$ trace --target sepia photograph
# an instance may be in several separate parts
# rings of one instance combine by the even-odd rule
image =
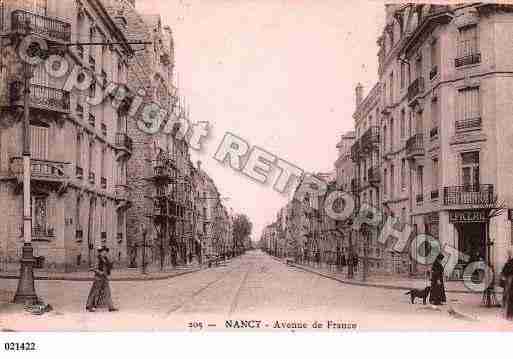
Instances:
[[[5,352],[38,351],[39,342],[9,339],[17,333],[124,332],[203,333],[226,336],[241,333],[319,333],[323,335],[376,332],[513,333],[513,2],[410,2],[309,0],[0,0],[0,330]]]

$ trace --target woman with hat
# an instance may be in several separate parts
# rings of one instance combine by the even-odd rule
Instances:
[[[444,268],[441,262],[442,262],[444,256],[440,253],[435,260],[432,266],[431,271],[431,284],[430,299],[430,303],[434,305],[440,305],[444,302],[446,302],[446,299],[444,283]]]
[[[106,305],[110,311],[117,311],[112,302],[111,296],[110,285],[107,277],[111,274],[112,264],[107,255],[109,249],[104,246],[98,248],[98,262],[97,269],[91,269],[95,274],[94,280],[87,300],[86,309],[87,311],[94,312],[99,306]]]

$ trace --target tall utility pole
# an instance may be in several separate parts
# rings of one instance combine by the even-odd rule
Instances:
[[[22,255],[20,269],[20,275],[17,290],[14,299],[14,303],[36,304],[38,300],[35,290],[34,279],[34,267],[35,261],[32,244],[32,238],[31,234],[32,230],[31,205],[31,163],[30,128],[30,87],[31,71],[30,64],[26,63],[23,65],[24,71],[24,106],[23,129],[23,230],[24,244],[22,250]],[[25,36],[30,36],[30,22],[28,19],[25,28]]]

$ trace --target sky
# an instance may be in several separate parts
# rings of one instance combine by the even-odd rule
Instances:
[[[191,122],[208,121],[211,125],[211,133],[200,153],[191,149],[191,158],[202,162],[202,167],[215,181],[227,207],[238,213],[246,213],[254,225],[253,240],[258,240],[264,226],[273,222],[279,209],[288,202],[291,192],[281,194],[272,188],[278,172],[274,171],[267,184],[262,184],[242,175],[227,165],[222,165],[213,158],[226,133],[230,132],[244,139],[252,146],[258,146],[308,172],[322,172],[333,171],[337,153],[336,145],[342,133],[352,129],[355,104],[354,88],[360,81],[367,93],[377,80],[377,38],[382,30],[384,22],[384,4],[378,1],[328,0],[136,0],[136,6],[142,13],[162,15],[163,24],[172,28],[175,44],[176,74],[180,93],[188,100]]]

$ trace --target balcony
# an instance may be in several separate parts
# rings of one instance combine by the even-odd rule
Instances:
[[[444,205],[447,206],[486,206],[494,203],[495,199],[493,185],[486,184],[482,185],[472,185],[456,186],[444,187]]]
[[[66,173],[67,167],[67,163],[54,161],[31,159],[31,180],[49,183],[61,184],[67,182],[69,178],[68,174]],[[23,158],[19,157],[12,157],[10,163],[10,168],[12,173],[18,177],[18,182],[23,183]]]
[[[16,10],[12,12],[11,19],[12,23],[11,28],[12,31],[24,34],[28,23],[30,27],[30,31],[51,41],[64,42],[70,42],[71,38],[71,26],[69,23],[49,17],[35,14],[22,10]]]
[[[361,150],[364,151],[369,151],[375,148],[375,145],[379,144],[380,136],[380,131],[379,127],[375,126],[371,126],[362,136],[360,141],[361,143]]]
[[[125,133],[118,133],[120,132],[116,133],[115,143],[117,147],[131,153],[132,151],[133,143],[131,138]]]
[[[83,167],[77,166],[76,167],[76,177],[79,179],[83,179],[83,176],[84,172],[82,168]]]
[[[88,176],[89,181],[91,184],[95,184],[95,173],[92,171],[89,172],[89,178]]]
[[[413,81],[408,88],[408,101],[410,102],[413,100],[420,94],[424,91],[424,77],[420,77]]]
[[[55,236],[54,229],[46,225],[34,225],[32,228],[32,240],[37,241],[51,241]]]
[[[406,156],[409,158],[414,158],[419,156],[423,156],[425,152],[424,148],[423,139],[423,135],[421,134],[416,134],[409,138],[406,143]]]
[[[459,67],[468,65],[477,64],[481,62],[481,54],[479,53],[476,53],[464,56],[455,59],[455,67]]]
[[[101,187],[102,189],[106,189],[107,187],[107,179],[105,177],[101,177]]]
[[[437,127],[430,129],[430,139],[432,140],[438,137],[438,127]]]
[[[430,80],[432,80],[437,76],[438,72],[438,66],[434,65],[430,71],[429,76]]]
[[[115,187],[115,195],[117,199],[125,201],[128,201],[130,196],[129,187],[125,184],[117,184]]]
[[[482,121],[480,117],[476,118],[473,118],[461,120],[457,120],[455,123],[455,128],[456,132],[476,131],[481,129]]]
[[[373,167],[369,169],[368,170],[368,181],[372,186],[381,182],[381,175],[379,169],[380,168]]]
[[[438,200],[439,198],[439,191],[437,188],[436,190],[432,190],[430,194],[431,201],[432,200]]]
[[[82,241],[83,237],[83,229],[80,227],[79,226],[76,230],[76,232],[75,237],[77,241]]]
[[[62,113],[68,113],[70,110],[70,96],[68,91],[44,86],[36,84],[30,84],[30,106],[38,109]],[[24,86],[22,81],[13,81],[10,85],[10,98],[13,106],[23,106],[23,92]]]
[[[89,114],[89,118],[88,121],[90,126],[94,128],[95,127],[96,119],[94,115],[93,114]]]

